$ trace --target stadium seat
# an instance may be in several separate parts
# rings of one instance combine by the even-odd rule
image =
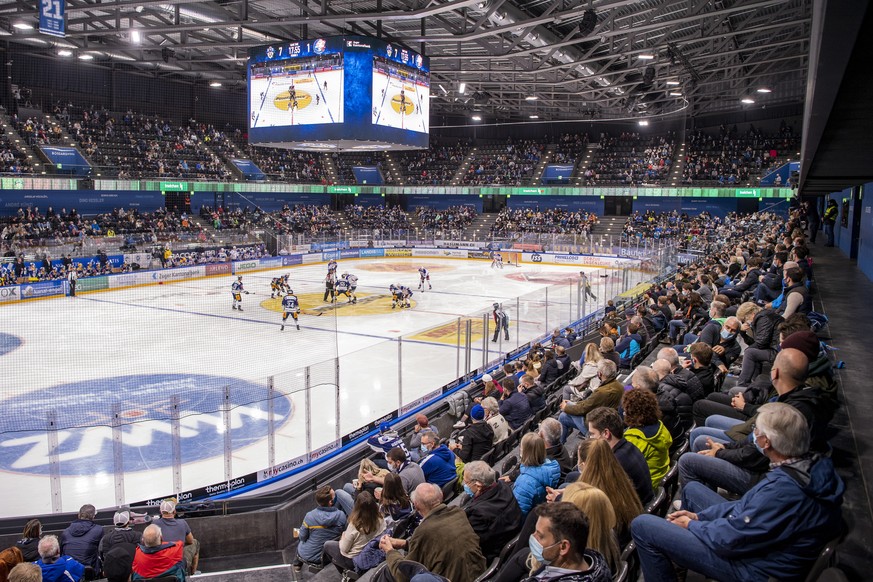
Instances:
[[[459,480],[455,479],[450,481],[442,486],[443,502],[447,503],[453,499],[456,495],[456,487]]]
[[[624,561],[620,561],[617,567],[616,573],[612,577],[613,582],[628,582],[629,578],[630,568],[628,563]]]
[[[635,542],[631,541],[623,550],[620,556],[620,563],[627,566],[626,576],[625,580],[631,581],[635,581],[638,576],[639,562],[636,550]]]
[[[646,505],[645,509],[646,513],[663,517],[666,514],[670,499],[664,486],[659,486],[653,499]]]
[[[816,580],[819,582],[848,582],[848,578],[844,572],[838,568],[834,567],[830,567],[823,571]]]
[[[673,499],[678,488],[678,478],[679,468],[677,463],[673,463],[662,481],[662,486],[667,492],[668,499]]]
[[[429,570],[423,564],[410,560],[400,560],[396,565],[397,569],[404,579],[411,580],[415,575],[423,573],[429,573]],[[445,578],[435,574],[431,574],[437,579],[441,581],[450,582]]]
[[[503,548],[498,557],[493,560],[482,574],[476,578],[475,582],[484,582],[494,577],[500,568],[513,554],[518,542],[518,537],[516,534]]]

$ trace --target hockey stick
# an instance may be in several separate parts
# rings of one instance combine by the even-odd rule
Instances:
[[[305,310],[301,309],[300,313],[307,315],[316,316],[316,317],[324,315],[325,312],[321,311],[313,311]]]

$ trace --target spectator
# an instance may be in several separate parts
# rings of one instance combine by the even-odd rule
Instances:
[[[347,518],[345,513],[336,507],[337,497],[332,487],[325,485],[316,490],[315,497],[317,507],[307,513],[299,529],[294,536],[300,539],[297,545],[297,553],[292,566],[297,573],[302,571],[305,562],[320,568],[325,563],[324,554],[325,543],[339,538],[347,524]],[[367,495],[371,499],[370,493],[361,492],[357,498]]]
[[[604,359],[597,345],[590,341],[586,346],[581,360],[577,363],[572,364],[580,371],[577,375],[567,383],[563,389],[563,400],[574,402],[584,399],[599,387],[599,379],[597,376],[597,367],[599,362]]]
[[[539,379],[535,380],[533,376],[526,374],[521,379],[519,388],[528,400],[532,414],[535,413],[545,407],[544,390],[547,385],[543,383],[544,376],[540,375]],[[550,366],[556,368],[554,355],[551,351],[547,351],[545,363],[542,367],[544,374],[548,370]]]
[[[512,430],[517,430],[533,415],[528,397],[523,392],[523,383],[520,383],[518,389],[513,391],[505,391],[501,399],[499,406],[499,412],[505,419]]]
[[[615,347],[615,351],[619,354],[620,360],[619,368],[630,369],[632,360],[639,352],[644,344],[643,340],[638,332],[641,327],[637,324],[632,322],[627,327],[627,331],[620,339],[618,343]]]
[[[482,400],[481,404],[485,412],[485,417],[486,421],[493,430],[493,440],[492,444],[496,444],[508,438],[511,429],[505,418],[500,414],[499,405],[496,399],[492,397],[487,397]]]
[[[709,344],[698,341],[688,346],[687,349],[690,359],[682,360],[682,365],[688,369],[697,377],[700,382],[704,392],[707,396],[715,390],[715,370],[712,365],[713,351]]]
[[[508,541],[516,535],[522,523],[522,513],[511,487],[503,481],[497,479],[495,471],[483,461],[474,461],[465,465],[463,478],[464,490],[472,499],[463,507],[473,531],[479,536],[479,543],[486,560],[491,560],[499,554]]]
[[[405,558],[398,550],[407,549],[405,559],[421,563],[432,572],[455,582],[472,582],[485,570],[486,562],[479,546],[479,540],[461,508],[446,506],[442,501],[442,494],[439,487],[429,482],[416,487],[413,497],[414,509],[422,516],[422,522],[408,540],[396,539],[386,535],[380,539],[380,548],[386,553],[387,567],[383,572],[385,581],[400,580],[397,564]]]
[[[620,365],[620,356],[615,350],[615,342],[613,338],[608,337],[604,337],[600,339],[599,347],[602,357],[613,362],[618,369]]]
[[[769,403],[760,409],[752,438],[769,460],[772,468],[762,481],[736,501],[727,501],[700,483],[689,483],[682,491],[682,510],[668,515],[666,520],[653,515],[641,515],[632,524],[645,580],[675,580],[674,563],[720,580],[804,579],[821,549],[841,526],[840,506],[845,487],[829,458],[808,455],[809,432],[807,420],[795,408],[783,403]]]
[[[387,522],[396,522],[408,516],[412,511],[412,505],[410,497],[404,488],[403,482],[399,475],[394,473],[390,473],[384,477],[384,484],[380,491],[377,490],[377,497],[380,503],[381,513],[385,517]]]
[[[562,480],[574,469],[575,463],[568,453],[565,446],[561,442],[562,425],[557,419],[550,417],[546,417],[540,424],[537,432],[544,442],[546,447],[546,456],[554,460],[559,464]]]
[[[40,539],[38,546],[39,560],[35,563],[42,569],[42,582],[79,582],[84,579],[85,566],[69,556],[61,554],[58,538],[53,535],[47,535]]]
[[[439,432],[436,426],[431,425],[427,416],[423,414],[418,414],[416,417],[416,423],[413,428],[413,434],[410,438],[409,449],[413,451],[420,448],[421,442],[421,437],[424,433],[429,432],[433,433],[436,438],[439,439]]]
[[[367,492],[363,492],[356,497],[354,508],[348,519],[348,524],[339,541],[329,540],[325,542],[323,551],[327,561],[332,562],[341,573],[346,570],[355,570],[354,558],[359,555],[369,541],[385,530],[385,521],[380,512],[380,507],[376,500]]]
[[[570,341],[562,335],[561,329],[555,329],[552,334],[551,340],[554,348],[559,346],[565,349],[569,349],[572,345]]]
[[[633,445],[624,438],[624,426],[621,418],[616,410],[608,407],[600,407],[591,411],[586,419],[589,427],[589,439],[601,439],[606,441],[612,449],[616,460],[630,479],[641,503],[646,504],[654,498],[651,475],[645,458],[639,448]]]
[[[199,559],[200,543],[194,537],[190,528],[185,520],[176,518],[176,499],[165,499],[160,506],[161,517],[152,522],[160,527],[161,537],[164,542],[182,541],[184,545],[184,559],[188,574],[192,575],[196,573]]]
[[[577,482],[571,484],[563,490],[561,501],[572,503],[585,515],[589,523],[588,547],[596,551],[602,555],[611,571],[617,572],[620,553],[615,529],[617,523],[614,510],[608,496],[603,491],[584,482]]]
[[[751,302],[741,304],[737,311],[737,317],[742,323],[741,334],[747,346],[743,354],[742,370],[736,384],[743,386],[748,386],[754,377],[761,373],[762,365],[772,362],[776,353],[775,349],[778,345],[778,332],[777,328],[782,319],[779,314],[769,309],[763,309],[759,306]]]
[[[35,563],[23,562],[13,567],[8,576],[8,582],[42,582],[43,579],[41,567]]]
[[[0,582],[7,582],[9,573],[19,564],[23,562],[23,556],[21,551],[17,547],[13,546],[0,551]]]
[[[464,463],[481,459],[493,446],[494,432],[490,425],[485,420],[485,411],[483,407],[477,404],[472,408],[470,416],[471,423],[458,438],[462,441],[448,445]]]
[[[629,442],[639,448],[646,460],[651,477],[653,489],[657,489],[660,485],[669,468],[670,462],[670,447],[672,443],[672,438],[669,432],[659,419],[660,415],[657,399],[653,393],[647,390],[632,389],[624,394],[622,400],[625,422],[628,428],[624,433],[624,438]]]
[[[420,484],[425,482],[425,477],[421,467],[417,464],[408,460],[404,449],[400,447],[396,447],[388,451],[386,455],[389,470],[399,475],[403,483],[405,489],[409,494]],[[384,484],[384,476],[376,475],[366,472],[361,475],[365,481],[382,485]]]
[[[824,226],[824,230],[827,240],[825,247],[834,247],[834,229],[839,210],[835,200],[829,199],[827,203],[825,211],[822,220]]]
[[[162,537],[162,529],[158,524],[152,523],[144,529],[142,536],[142,541],[137,547],[132,567],[132,580],[136,581],[157,578],[175,577],[179,582],[186,582],[186,565],[184,557],[184,542],[180,540],[171,542],[165,542]]]
[[[141,541],[142,536],[141,532],[134,530],[130,527],[130,511],[122,509],[114,514],[113,521],[116,528],[102,538],[98,547],[98,551],[104,571],[108,578],[110,570],[115,577],[124,577],[124,571],[129,576],[135,554],[136,547]],[[121,550],[113,553],[112,549]],[[111,562],[118,562],[116,565]]]
[[[26,524],[23,531],[23,537],[16,542],[15,546],[21,551],[25,562],[33,562],[39,559],[38,546],[42,532],[41,523],[38,519],[31,519]]]
[[[538,435],[534,433],[528,433],[522,437],[520,448],[520,468],[519,475],[514,484],[513,493],[525,517],[536,505],[546,500],[546,487],[557,487],[560,480],[561,472],[557,461],[546,457],[544,440]]]
[[[410,456],[405,444],[395,429],[394,430],[388,422],[382,422],[379,427],[379,434],[369,437],[367,442],[371,449],[376,452],[383,453],[387,457],[387,453],[391,450],[396,447],[403,449],[408,459]]]
[[[678,436],[692,424],[692,407],[695,402],[703,398],[703,389],[699,379],[690,371],[680,366],[677,352],[671,348],[665,348],[659,351],[659,359],[652,364],[652,369],[658,374],[659,382],[657,394],[659,406],[663,415],[663,420],[672,435]]]
[[[596,407],[605,406],[618,409],[625,388],[616,380],[617,369],[614,363],[607,358],[598,363],[598,374],[599,388],[585,400],[578,402],[562,401],[561,406],[561,413],[558,419],[564,428],[560,442],[564,444],[573,428],[577,428],[582,436],[587,435],[587,428],[585,420],[585,415]]]
[[[101,570],[98,552],[98,545],[104,534],[103,528],[93,521],[96,515],[96,508],[90,504],[84,504],[79,510],[77,519],[72,522],[61,534],[61,552],[71,557],[83,565],[92,567],[96,573]]]
[[[427,482],[436,484],[441,487],[457,479],[457,473],[454,453],[445,445],[437,445],[437,439],[431,434],[423,434],[421,448],[422,457],[419,464]]]

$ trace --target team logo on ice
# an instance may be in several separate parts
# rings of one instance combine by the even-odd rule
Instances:
[[[326,47],[326,43],[325,39],[318,39],[314,42],[313,49],[316,54],[321,54],[325,51]]]
[[[266,51],[266,55],[268,59],[272,59],[275,55],[275,49],[271,46],[269,46]]]
[[[179,428],[182,462],[187,463],[223,456],[225,429],[222,409],[225,387],[230,387],[230,418],[232,450],[236,452],[267,439],[270,390],[266,386],[229,377],[189,374],[146,374],[95,379],[55,386],[2,402],[6,413],[0,419],[0,470],[33,474],[50,474],[49,440],[44,430],[51,417],[57,425],[58,457],[61,476],[91,475],[101,473],[114,474],[112,424],[114,403],[119,411],[123,468],[125,472],[147,471],[172,465],[173,394],[179,394]],[[274,428],[278,429],[290,420],[293,408],[289,399],[280,396],[273,399]]]
[[[13,351],[22,345],[22,341],[20,337],[10,334],[0,332],[0,357]]]

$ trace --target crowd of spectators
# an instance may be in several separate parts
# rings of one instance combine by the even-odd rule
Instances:
[[[587,133],[578,134],[580,133],[572,134],[568,133],[560,136],[555,149],[552,160],[556,163],[575,164],[581,159],[588,146],[589,140]]]
[[[200,210],[200,216],[210,222],[215,230],[235,229],[247,232],[257,228],[266,227],[280,235],[293,234],[325,235],[332,236],[339,233],[340,225],[337,216],[328,206],[308,205],[283,206],[281,210],[273,212],[267,212],[251,207],[227,209],[223,207],[213,208],[205,204]]]
[[[499,212],[491,229],[492,236],[508,236],[514,233],[546,233],[587,235],[599,219],[594,213],[585,211],[573,211],[565,209],[539,209],[523,208],[513,209],[506,207]]]
[[[533,179],[533,172],[542,156],[545,149],[545,144],[531,140],[524,140],[517,143],[510,141],[506,144],[480,147],[478,151],[473,158],[463,180],[463,184],[472,186],[483,185],[512,185],[517,186]]]
[[[657,239],[674,239],[678,238],[692,240],[705,235],[722,224],[722,220],[705,211],[693,218],[686,213],[676,210],[669,212],[656,212],[650,210],[643,213],[639,211],[634,211],[624,224],[622,233],[625,238],[632,239],[642,239],[646,238]]]
[[[401,175],[398,180],[406,185],[441,186],[449,185],[472,146],[469,142],[457,142],[450,145],[437,143],[432,143],[430,148],[426,150],[413,150],[397,154],[397,162],[398,170]]]
[[[672,166],[676,135],[673,131],[664,136],[654,136],[645,138],[636,133],[622,133],[617,136],[601,133],[594,158],[583,173],[586,185],[611,184],[639,185],[660,183],[666,179]]]
[[[58,143],[62,137],[62,128],[57,124],[51,123],[44,118],[41,118],[32,116],[25,119],[20,119],[16,113],[12,118],[12,122],[18,132],[26,141],[30,146],[38,146],[49,145]]]
[[[0,173],[5,174],[29,174],[33,173],[33,168],[26,157],[5,134],[0,135]]]
[[[245,146],[250,158],[271,180],[284,182],[301,183],[327,184],[327,179],[319,157],[315,154],[308,152],[256,146]]]
[[[460,205],[458,206],[452,206],[445,209],[436,209],[431,207],[421,206],[416,209],[415,214],[418,221],[423,227],[428,229],[451,230],[462,230],[474,221],[478,214],[472,205]]]
[[[717,133],[708,133],[698,130],[687,137],[688,148],[682,180],[684,184],[704,184],[721,186],[747,183],[751,181],[757,182],[767,171],[783,163],[799,150],[799,137],[795,136],[791,127],[783,122],[777,134],[766,134],[752,125],[746,133],[739,133],[736,126],[729,128],[723,125]]]
[[[355,229],[386,230],[402,230],[410,227],[408,214],[399,206],[369,206],[354,205],[345,207],[345,216],[350,227]]]

